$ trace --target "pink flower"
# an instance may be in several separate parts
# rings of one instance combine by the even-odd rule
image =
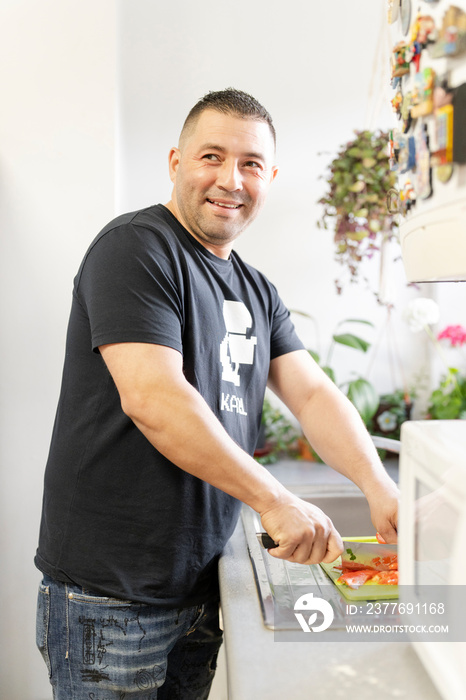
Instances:
[[[452,347],[461,346],[466,343],[466,329],[460,325],[453,325],[447,327],[437,335],[438,340],[444,339],[448,339]]]

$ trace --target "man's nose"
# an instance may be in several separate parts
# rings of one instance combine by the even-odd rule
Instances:
[[[217,185],[220,188],[230,192],[237,191],[242,189],[242,176],[240,170],[236,161],[227,160],[223,162],[221,167],[218,172]]]

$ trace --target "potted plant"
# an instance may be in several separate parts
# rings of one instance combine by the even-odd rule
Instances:
[[[363,260],[372,258],[376,252],[380,250],[383,243],[397,237],[398,227],[395,216],[388,212],[386,203],[388,193],[396,182],[396,175],[390,168],[388,153],[388,134],[382,131],[366,131],[355,131],[355,138],[342,147],[330,164],[327,180],[328,187],[327,192],[319,201],[323,208],[323,215],[317,223],[318,228],[328,229],[331,221],[336,249],[335,258],[342,266],[346,267],[350,282],[358,282],[360,275],[360,264]],[[343,290],[344,278],[335,280],[338,294]]]
[[[264,465],[274,463],[281,456],[288,456],[294,458],[299,457],[299,450],[298,441],[301,435],[300,431],[284,414],[278,406],[274,406],[267,395],[264,400],[261,423],[261,429],[257,446],[254,455],[257,461]]]
[[[337,324],[334,330],[330,344],[325,358],[321,358],[320,350],[307,349],[313,358],[334,383],[338,385],[356,407],[365,425],[369,425],[379,406],[379,396],[373,384],[363,377],[357,377],[346,382],[338,384],[335,371],[331,365],[335,348],[339,345],[351,348],[360,352],[366,353],[372,344],[360,336],[346,330],[344,332],[342,327],[351,324],[362,324],[373,328],[372,322],[361,319],[345,319]],[[303,312],[293,311],[315,322],[313,317]],[[301,436],[301,450],[304,450],[307,441]],[[316,459],[318,457],[310,447],[312,454]]]
[[[420,297],[412,300],[404,310],[403,316],[412,332],[424,331],[428,336],[445,367],[445,371],[441,378],[437,387],[433,389],[428,400],[426,419],[466,419],[466,375],[457,367],[452,367],[444,352],[444,346],[452,348],[460,348],[466,344],[466,328],[460,325],[449,325],[435,336],[431,326],[438,322],[440,315],[439,307],[433,299]]]

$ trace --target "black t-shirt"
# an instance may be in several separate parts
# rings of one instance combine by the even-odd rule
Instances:
[[[236,499],[178,468],[161,455],[122,411],[118,392],[98,349],[104,343],[145,342],[171,347],[182,353],[185,377],[200,393],[233,439],[251,455],[256,444],[270,359],[302,347],[283,304],[267,279],[233,253],[228,261],[211,254],[186,231],[165,207],[159,205],[115,219],[93,241],[75,279],[62,385],[46,471],[41,529],[36,564],[41,571],[59,580],[70,581],[119,598],[164,606],[194,605],[214,593],[218,557],[234,529],[241,504]],[[181,427],[177,440],[185,440]]]

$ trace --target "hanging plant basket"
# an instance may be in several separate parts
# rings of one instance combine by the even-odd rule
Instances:
[[[380,250],[383,242],[398,237],[398,226],[395,217],[387,211],[387,197],[390,190],[396,183],[396,174],[390,170],[388,154],[388,134],[384,132],[355,131],[355,139],[346,144],[330,164],[327,178],[328,188],[327,194],[318,201],[323,207],[323,214],[317,225],[321,228],[334,230],[335,258],[346,270],[346,274],[335,281],[338,293],[342,291],[346,279],[353,283],[359,281],[361,275],[360,265],[363,260],[370,259]]]

